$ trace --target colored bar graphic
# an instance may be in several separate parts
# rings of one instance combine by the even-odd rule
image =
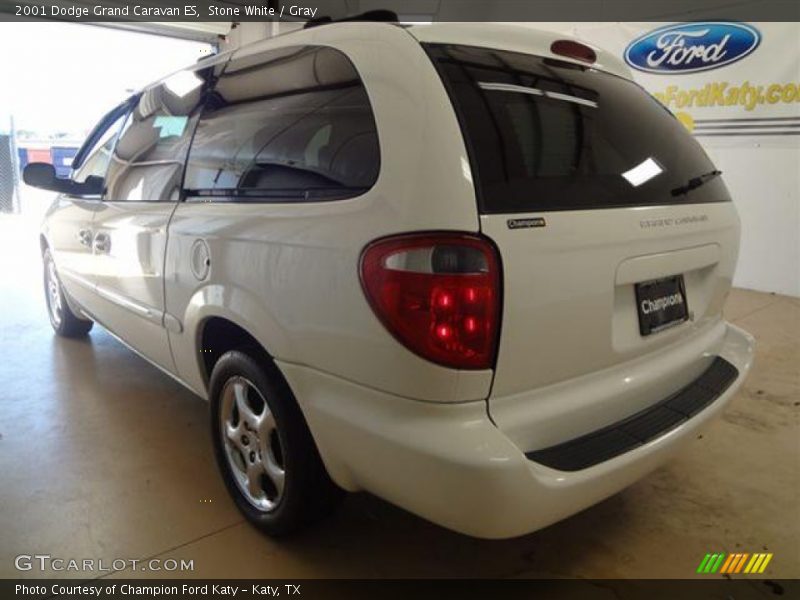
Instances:
[[[721,553],[708,553],[704,556],[699,565],[696,572],[706,574],[714,574],[718,572],[721,574],[759,574],[764,572],[773,555],[772,553],[736,553],[728,554],[720,552]]]
[[[761,555],[759,554],[753,554],[751,558],[747,564],[744,570],[744,573],[751,573],[751,570],[754,566],[756,562],[760,559]]]
[[[716,561],[718,557],[718,553],[714,553],[709,560],[704,570],[704,573],[711,573],[711,570]]]
[[[757,573],[760,566],[766,556],[766,554],[761,553],[754,555],[754,560],[751,560],[752,566],[749,564],[747,569],[750,569],[750,573]]]
[[[725,553],[720,553],[718,558],[714,564],[711,568],[710,573],[716,573],[722,563],[722,562],[725,557]]]
[[[732,573],[737,565],[741,555],[740,553],[733,553],[730,557],[730,562],[726,563],[725,567],[722,571],[722,573]]]
[[[734,558],[735,554],[730,554],[727,559],[723,565],[721,570],[720,573],[727,573],[730,565],[731,565]]]
[[[767,564],[769,563],[773,556],[773,553],[767,553],[765,557],[763,562],[762,562],[758,571],[758,573],[763,573],[766,568]]]
[[[739,573],[742,569],[749,555],[748,553],[744,553],[738,563],[736,567],[735,573]]]
[[[707,565],[712,555],[707,553],[703,559],[702,560],[696,571],[697,573],[701,573],[705,572],[706,565]]]

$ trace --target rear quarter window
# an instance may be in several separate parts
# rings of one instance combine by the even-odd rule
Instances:
[[[379,147],[375,122],[366,90],[353,65],[343,53],[333,48],[306,46],[285,48],[233,59],[218,80],[199,121],[190,153],[184,186],[189,197],[242,202],[292,202],[336,200],[361,195],[374,185],[379,171]]]
[[[458,45],[428,44],[424,46],[441,76],[457,114],[469,152],[481,213],[508,213],[726,201],[730,198],[720,177],[709,177],[702,185],[680,194],[690,179],[712,172],[715,168],[698,143],[672,115],[638,85],[623,78],[580,65],[514,52]]]

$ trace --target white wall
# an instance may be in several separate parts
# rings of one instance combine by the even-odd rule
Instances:
[[[733,285],[751,289],[800,296],[800,152],[797,147],[782,148],[778,147],[760,148],[755,146],[736,148],[707,148],[718,169],[723,170],[723,176],[734,198],[742,223],[742,233],[739,260]]]

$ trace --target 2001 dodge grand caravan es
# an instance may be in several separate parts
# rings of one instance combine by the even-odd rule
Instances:
[[[614,56],[570,40],[520,27],[480,24],[397,25],[353,22],[311,28],[215,56],[150,86],[106,115],[79,152],[71,180],[57,180],[47,165],[28,166],[27,182],[61,192],[46,217],[41,234],[46,295],[53,328],[62,335],[83,335],[97,321],[141,355],[209,401],[216,456],[228,489],[247,518],[271,534],[286,533],[327,511],[343,490],[366,490],[437,523],[474,536],[500,538],[531,532],[612,495],[662,463],[724,407],[744,379],[752,360],[753,339],[721,318],[738,252],[739,221],[725,185],[705,153],[674,117],[631,80],[628,70]]]

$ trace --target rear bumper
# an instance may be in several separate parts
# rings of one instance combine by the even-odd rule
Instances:
[[[739,376],[738,369],[723,358],[717,356],[709,367],[696,379],[676,393],[629,417],[576,438],[544,449],[526,452],[526,456],[534,462],[562,471],[579,471],[596,465],[631,451],[636,448],[665,435],[673,429],[678,427],[703,410],[726,392]]]
[[[488,418],[486,402],[455,404],[424,403],[392,396],[301,366],[279,363],[302,407],[329,472],[338,484],[350,490],[364,489],[425,518],[462,533],[485,538],[504,538],[528,533],[573,514],[623,489],[664,462],[722,409],[737,391],[752,365],[753,339],[746,332],[726,323],[721,344],[715,344],[715,353],[739,371],[728,387],[700,411],[662,434],[610,459],[580,470],[569,471],[555,469],[530,460],[525,454],[533,449],[520,447]],[[702,373],[714,357],[709,356],[699,367]]]

